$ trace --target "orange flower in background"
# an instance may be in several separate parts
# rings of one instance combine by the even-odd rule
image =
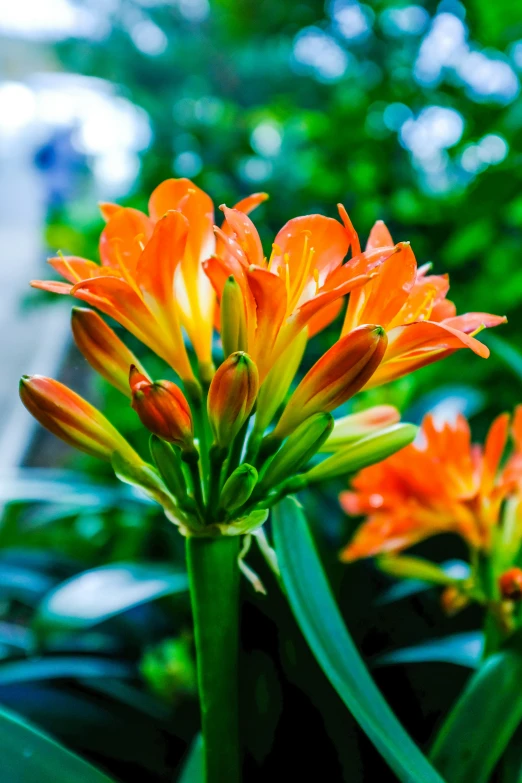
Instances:
[[[213,230],[214,218],[213,204],[209,196],[187,179],[171,179],[160,184],[152,193],[149,203],[149,216],[137,210],[110,204],[102,204],[102,213],[107,222],[99,243],[101,264],[77,257],[52,257],[48,263],[69,282],[33,281],[34,287],[62,294],[70,294],[89,303],[116,320],[173,367],[183,380],[191,382],[195,380],[184,343],[182,327],[186,330],[198,358],[203,379],[210,378],[212,371],[211,352],[215,297],[212,287],[202,268],[202,262],[214,253],[215,243]],[[238,209],[251,210],[266,198],[266,194],[255,194],[237,205]]]
[[[453,421],[438,425],[432,414],[425,417],[417,441],[380,463],[362,470],[352,482],[352,490],[340,494],[341,504],[346,512],[353,515],[367,515],[366,519],[342,554],[342,559],[348,561],[401,550],[437,533],[454,532],[463,537],[472,547],[486,549],[491,545],[491,531],[498,523],[502,501],[516,490],[521,474],[515,475],[511,459],[501,471],[500,466],[509,433],[509,415],[503,413],[492,424],[483,447],[471,443],[470,428],[462,414]],[[514,420],[518,427],[521,420],[522,408],[518,408]]]
[[[245,312],[247,350],[257,364],[261,383],[275,362],[306,327],[310,336],[329,324],[340,311],[343,296],[370,279],[374,269],[393,254],[402,259],[412,253],[407,245],[373,249],[361,254],[358,237],[343,207],[338,206],[344,223],[321,215],[309,215],[290,220],[276,236],[269,259],[265,258],[258,233],[252,221],[242,212],[224,207],[225,221],[223,229],[216,229],[218,241],[215,255],[203,265],[220,299],[227,281],[232,275],[242,290]],[[342,264],[351,246],[352,259]],[[364,323],[381,323],[375,320]]]
[[[467,347],[483,358],[489,357],[489,349],[472,336],[484,328],[496,326],[506,321],[505,317],[481,313],[469,313],[457,317],[455,305],[445,297],[449,288],[448,275],[427,275],[429,264],[418,269],[414,254],[410,253],[391,254],[374,277],[351,293],[342,332],[346,334],[358,325],[366,323],[378,323],[386,329],[388,336],[388,345],[383,361],[368,383],[367,388],[381,385],[445,357],[459,349]],[[393,241],[388,230],[382,221],[378,221],[372,229],[366,248],[366,253],[375,253],[379,248],[383,251],[393,248]]]

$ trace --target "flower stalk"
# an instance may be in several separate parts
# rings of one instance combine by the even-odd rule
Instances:
[[[204,746],[205,783],[239,783],[241,778],[240,765],[237,670],[238,664],[239,572],[240,536],[225,537],[209,538],[188,537],[186,541],[186,553],[196,645],[198,685]]]

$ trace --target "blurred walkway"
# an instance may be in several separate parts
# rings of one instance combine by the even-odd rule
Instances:
[[[43,184],[32,163],[33,153],[32,146],[18,137],[6,144],[5,138],[0,151],[0,241],[1,263],[0,310],[0,474],[19,465],[29,444],[35,423],[18,399],[18,379],[24,373],[54,374],[59,367],[68,339],[68,307],[65,302],[28,308],[24,301],[30,291],[27,281],[45,274],[44,253],[42,247],[42,235],[44,216]]]

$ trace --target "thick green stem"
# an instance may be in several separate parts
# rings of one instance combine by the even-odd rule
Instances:
[[[210,466],[207,501],[206,508],[206,518],[208,523],[211,523],[215,517],[218,508],[221,485],[221,477],[223,470],[223,466],[226,456],[226,450],[213,443],[210,449]]]
[[[238,536],[216,538],[187,538],[186,547],[191,599],[195,631],[198,679],[205,761],[205,783],[239,783],[241,778],[238,730],[238,687],[237,680],[238,658],[239,574],[238,561],[240,542]]]

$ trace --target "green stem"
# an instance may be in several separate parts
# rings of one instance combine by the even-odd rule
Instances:
[[[201,479],[198,462],[197,452],[182,453],[182,460],[188,465],[191,480],[193,495],[201,520],[204,520],[204,511],[205,509],[201,483]]]
[[[190,398],[192,411],[194,422],[195,434],[198,441],[199,453],[201,458],[203,481],[206,482],[209,474],[209,443],[208,420],[205,403],[205,399],[196,395]]]
[[[223,465],[226,455],[226,449],[221,448],[217,444],[213,444],[210,449],[210,464],[209,475],[208,492],[206,508],[206,518],[208,523],[211,523],[215,517],[218,507],[221,484],[221,477],[223,469]]]
[[[238,729],[238,691],[237,680],[238,658],[239,573],[238,562],[240,543],[238,536],[216,538],[187,537],[186,550],[195,633],[199,693],[204,744],[205,774],[204,783],[237,783],[241,780]]]
[[[228,478],[240,463],[243,446],[246,435],[248,429],[249,419],[247,419],[232,443],[226,469],[226,477]]]

